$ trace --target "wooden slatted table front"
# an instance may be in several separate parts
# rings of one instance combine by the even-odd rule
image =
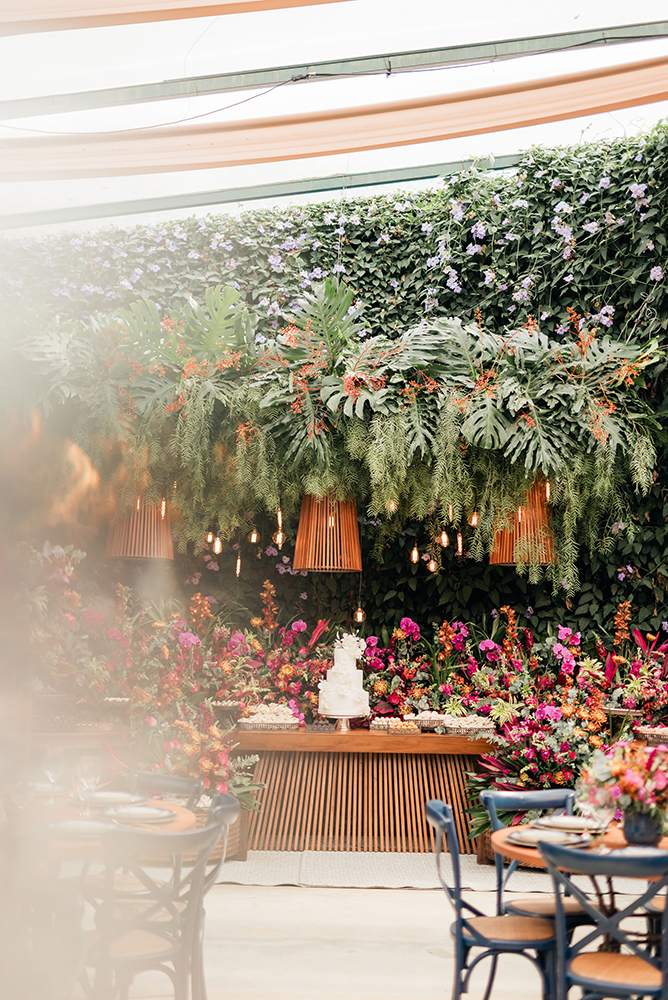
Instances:
[[[251,850],[423,852],[434,851],[433,834],[424,817],[424,803],[431,798],[441,798],[454,806],[462,850],[471,854],[474,849],[468,838],[468,820],[466,814],[465,773],[475,770],[477,756],[493,749],[487,740],[431,734],[395,734],[357,730],[347,733],[300,731],[235,731],[236,753],[257,753],[262,756],[254,777],[268,786],[260,795],[262,811],[250,817],[248,846]]]

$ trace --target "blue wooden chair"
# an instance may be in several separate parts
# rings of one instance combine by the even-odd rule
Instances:
[[[130,773],[130,790],[134,793],[143,793],[148,795],[163,794],[188,798],[185,807],[192,811],[204,793],[204,786],[203,781],[193,778],[179,776],[175,775],[159,774],[149,771],[136,771]]]
[[[531,962],[540,974],[543,1000],[552,996],[552,972],[555,941],[553,922],[539,917],[511,915],[487,916],[462,898],[459,856],[459,843],[451,807],[439,800],[430,800],[426,805],[426,818],[436,832],[436,860],[439,879],[455,912],[455,920],[450,929],[455,945],[455,967],[452,1000],[459,1000],[462,993],[467,993],[471,974],[480,961],[491,958],[491,967],[483,1000],[489,1000],[496,972],[499,955],[506,953],[521,954]],[[453,872],[452,888],[444,881],[441,858],[444,837],[449,851]],[[482,949],[471,961],[471,949]]]
[[[655,849],[626,849],[602,855],[540,842],[539,848],[553,880],[557,903],[555,918],[557,939],[556,1000],[566,1000],[570,987],[577,986],[583,990],[583,1000],[606,997],[620,998],[648,996],[660,1000],[668,1000],[668,917],[665,907],[661,916],[658,948],[651,939],[644,941],[641,933],[621,927],[622,922],[633,916],[643,916],[654,898],[668,885],[668,852]],[[622,909],[594,905],[587,895],[569,880],[569,872],[608,878],[621,877],[650,880],[642,893]],[[578,900],[594,926],[577,940],[572,940],[567,925],[563,901],[565,892],[571,893]]]
[[[572,816],[575,794],[571,789],[550,789],[530,791],[504,791],[491,789],[483,791],[480,795],[480,801],[489,814],[493,831],[504,829],[505,825],[499,818],[498,811],[524,811],[554,809]],[[514,859],[507,867],[501,854],[495,854],[495,860],[497,883],[497,914],[514,913],[519,915],[552,918],[555,912],[555,898],[541,894],[531,897],[508,900],[504,900],[504,891],[511,876],[518,866],[518,862]],[[575,899],[566,899],[564,905],[570,927],[589,922],[580,905]]]

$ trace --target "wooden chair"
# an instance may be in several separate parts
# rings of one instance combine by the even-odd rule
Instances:
[[[480,793],[480,801],[489,814],[493,831],[505,828],[505,824],[500,819],[498,813],[508,811],[524,811],[554,809],[572,816],[575,794],[571,789],[549,789],[530,791],[506,791],[490,789]],[[497,914],[512,913],[525,916],[537,916],[552,918],[555,912],[556,902],[553,896],[530,897],[510,900],[504,899],[504,891],[511,876],[519,864],[515,859],[506,867],[503,856],[496,853],[495,860],[497,883]],[[576,926],[582,922],[589,922],[580,905],[575,899],[566,899],[564,905],[570,924]]]
[[[137,973],[155,968],[168,975],[174,986],[175,1000],[187,1000],[195,937],[201,916],[207,861],[222,833],[222,820],[216,819],[202,829],[178,833],[150,833],[118,828],[105,835],[105,889],[96,909],[96,930],[91,934],[87,950],[86,967],[93,970],[91,978],[83,978],[83,984],[89,995],[105,1000],[126,996],[130,985]],[[144,887],[141,896],[131,899],[118,893],[115,876],[119,868],[127,871]],[[171,877],[157,880],[153,873],[157,865],[163,866],[166,855],[171,858]],[[185,854],[194,856],[191,864],[183,865]]]
[[[550,920],[539,917],[506,914],[488,917],[462,898],[459,859],[459,844],[451,807],[439,800],[430,800],[426,805],[426,818],[436,832],[436,860],[439,879],[455,912],[455,921],[450,928],[455,944],[455,967],[452,1000],[459,1000],[462,993],[467,993],[471,974],[480,961],[491,958],[491,967],[483,1000],[489,1000],[496,972],[498,956],[505,953],[522,954],[540,973],[543,1000],[551,996],[553,979],[552,971],[555,942],[554,925]],[[441,858],[444,837],[450,854],[453,871],[453,887],[448,886],[443,877]],[[471,962],[471,949],[483,949]]]
[[[227,793],[217,793],[212,799],[207,818],[207,823],[219,823],[222,831],[223,850],[218,858],[213,864],[209,863],[205,876],[203,890],[203,898],[215,883],[225,858],[230,825],[238,819],[240,808],[239,800]],[[207,996],[203,958],[203,942],[205,927],[205,910],[202,903],[193,938],[192,965],[192,992],[193,1000],[207,1000]]]
[[[159,774],[148,771],[135,771],[130,774],[130,790],[134,793],[144,793],[148,795],[163,794],[187,798],[186,807],[190,810],[194,809],[204,792],[204,785],[202,781],[197,779],[172,775]]]
[[[615,851],[602,855],[540,842],[539,848],[552,877],[557,902],[555,918],[557,938],[556,1000],[566,1000],[570,986],[579,986],[583,991],[583,999],[606,997],[620,998],[649,996],[658,1000],[668,1000],[668,917],[665,906],[661,915],[659,943],[656,949],[651,938],[643,942],[643,935],[620,926],[631,916],[642,916],[657,894],[668,885],[668,852],[650,849]],[[585,893],[569,880],[569,873],[576,872],[591,876],[636,878],[650,881],[642,893],[620,911],[609,905],[595,906]],[[594,926],[577,940],[572,940],[567,925],[563,902],[566,891],[578,900]]]

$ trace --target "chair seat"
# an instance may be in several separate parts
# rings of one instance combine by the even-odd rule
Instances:
[[[663,895],[659,896],[657,895],[651,899],[645,908],[649,912],[657,912],[661,913],[664,911],[666,904],[666,896]]]
[[[109,949],[109,955],[112,961],[129,961],[163,959],[174,953],[174,943],[169,939],[142,929],[138,929],[123,934],[112,942]],[[87,934],[87,941],[89,958],[97,955],[100,939],[100,934],[97,930]]]
[[[638,956],[633,955],[605,952],[586,952],[578,955],[569,963],[569,972],[573,975],[602,985],[631,987],[638,986],[640,994],[647,989],[660,991],[662,979],[661,972]]]
[[[517,915],[503,915],[505,916],[475,917],[467,920],[467,924],[483,937],[491,941],[512,942],[527,942],[534,941],[542,943],[553,939],[555,933],[553,924],[548,920],[537,917],[526,917]],[[462,930],[463,936],[466,941],[472,941],[467,925]]]
[[[542,896],[538,898],[525,897],[510,900],[506,899],[505,904],[507,912],[522,915],[545,917],[554,917],[556,910],[556,897],[552,895],[547,897]],[[580,915],[584,913],[582,906],[577,900],[571,897],[564,897],[563,903],[564,912],[566,916]]]
[[[119,872],[114,875],[114,893],[132,895],[147,892],[147,888],[139,878],[130,872]],[[106,886],[106,874],[102,872],[98,874],[88,875],[82,881],[83,891],[104,893]],[[153,880],[156,886],[164,887],[165,881]]]

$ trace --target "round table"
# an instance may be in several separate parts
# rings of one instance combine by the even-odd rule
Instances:
[[[507,837],[508,833],[531,828],[527,825],[518,825],[496,831],[491,834],[491,842],[494,852],[512,860],[516,860],[525,865],[537,868],[546,868],[545,863],[538,849],[514,844],[508,841]],[[609,850],[617,850],[627,846],[627,842],[623,835],[621,828],[617,826],[611,826],[602,837],[602,845]],[[668,837],[664,837],[659,843],[658,848],[668,851]]]
[[[104,856],[104,848],[102,840],[98,838],[60,838],[51,834],[49,838],[47,850],[51,858],[58,858],[62,860],[101,860]],[[160,799],[161,800],[150,800],[147,805],[159,808],[168,808],[176,814],[174,819],[168,822],[149,824],[123,824],[123,829],[157,833],[170,833],[191,831],[196,828],[196,814],[181,805]],[[62,800],[55,803],[52,814],[46,822],[55,822],[61,820],[82,818],[78,807],[71,802]],[[95,811],[92,818],[105,819],[100,812]],[[43,814],[40,822],[45,823]]]

